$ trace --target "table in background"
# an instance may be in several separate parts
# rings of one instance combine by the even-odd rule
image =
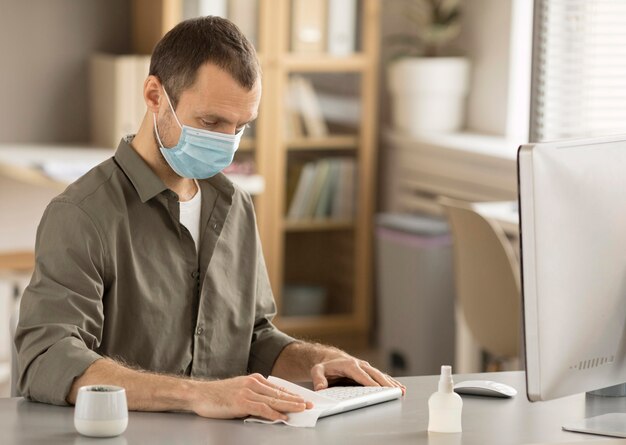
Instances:
[[[520,392],[514,399],[464,397],[463,422],[464,432],[460,435],[428,435],[427,430],[428,416],[427,399],[437,386],[438,376],[408,377],[399,379],[408,387],[408,393],[403,399],[322,419],[315,428],[298,429],[281,425],[244,424],[242,420],[212,420],[181,413],[145,413],[131,412],[127,432],[116,438],[103,440],[83,438],[73,428],[73,408],[52,406],[29,402],[22,399],[0,399],[0,419],[1,443],[8,445],[41,443],[54,444],[222,444],[265,444],[272,445],[339,444],[376,445],[412,444],[448,445],[452,444],[499,445],[547,442],[577,442],[599,439],[595,436],[562,431],[561,426],[566,421],[603,413],[626,409],[626,400],[618,398],[601,399],[579,395],[548,402],[529,403],[525,395],[525,374],[519,372],[454,376],[456,380],[490,379],[509,384]]]

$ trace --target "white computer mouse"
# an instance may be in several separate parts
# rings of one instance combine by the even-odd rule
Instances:
[[[492,381],[480,380],[473,381],[465,381],[455,384],[454,391],[460,394],[474,395],[490,397],[509,398],[513,397],[517,394],[517,390],[508,385]]]

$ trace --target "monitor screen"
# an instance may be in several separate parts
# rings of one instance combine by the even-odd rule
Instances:
[[[523,309],[528,398],[532,401],[545,400],[602,388],[626,382],[626,136],[531,144],[520,147],[518,154]]]

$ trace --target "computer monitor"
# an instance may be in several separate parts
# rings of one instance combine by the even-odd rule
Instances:
[[[626,135],[611,137],[530,144],[520,147],[518,155],[524,340],[526,360],[527,394],[530,401],[546,400],[626,383]]]

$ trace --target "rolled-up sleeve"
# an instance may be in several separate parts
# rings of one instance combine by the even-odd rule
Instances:
[[[256,305],[255,322],[249,358],[248,369],[249,373],[259,373],[265,376],[270,375],[275,362],[284,347],[296,340],[282,332],[273,325],[272,321],[276,313],[276,307],[268,276],[260,242],[257,234],[257,262]]]
[[[18,354],[18,389],[22,395],[36,401],[61,405],[67,404],[66,399],[74,380],[81,375],[95,361],[102,357],[94,351],[100,346],[104,318],[102,300],[105,278],[105,247],[98,229],[88,215],[76,204],[61,200],[54,200],[47,208],[37,231],[35,272],[22,297],[19,321],[15,337],[15,344]]]

